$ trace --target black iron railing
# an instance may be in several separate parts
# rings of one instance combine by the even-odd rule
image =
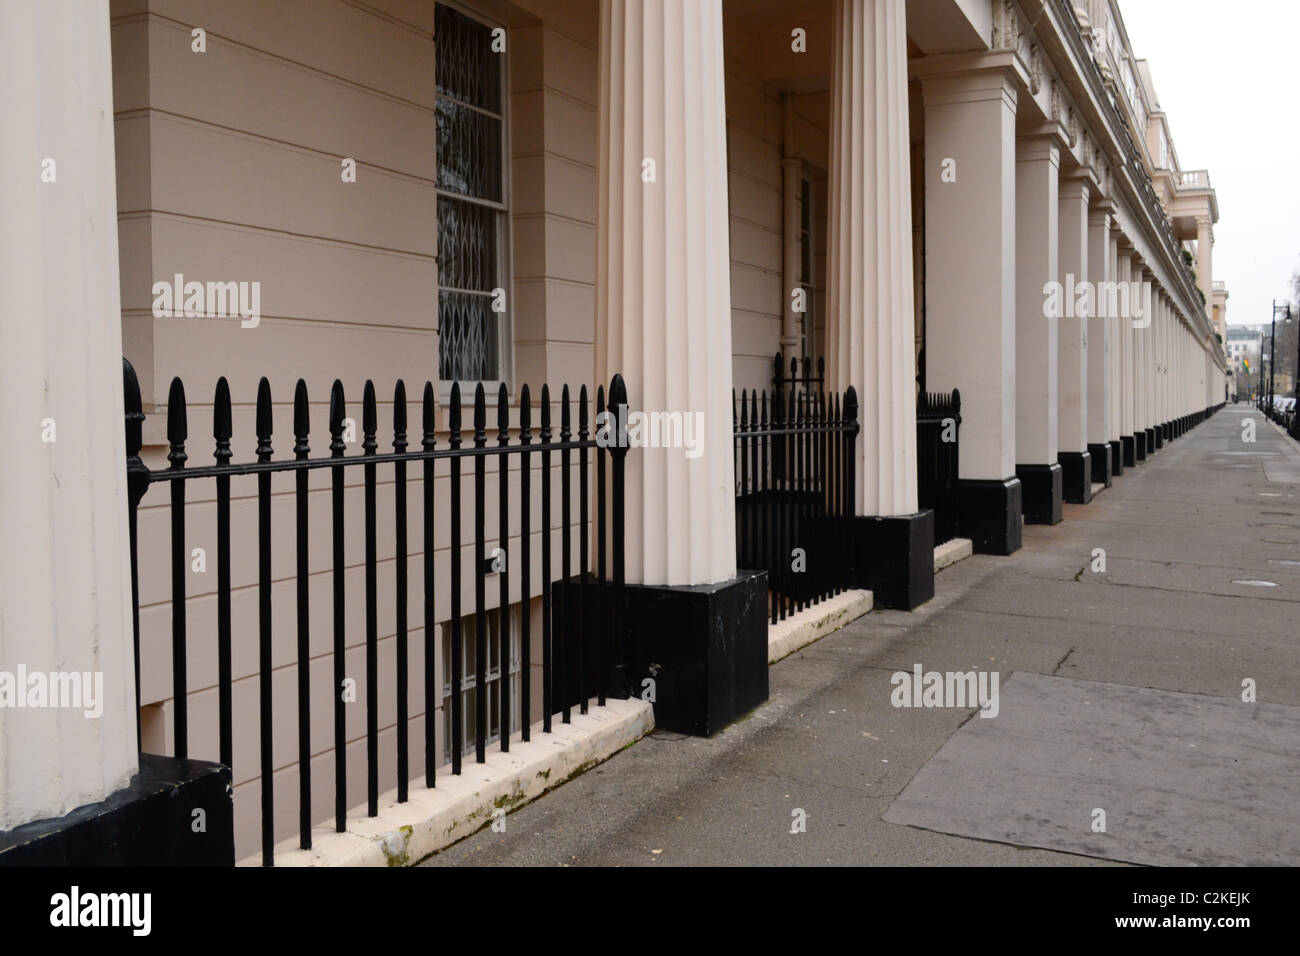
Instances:
[[[332,531],[335,829],[346,830],[347,776],[344,687],[345,623],[345,470],[356,466],[363,470],[364,506],[366,772],[368,813],[377,816],[379,798],[377,472],[391,467],[395,505],[396,786],[400,803],[408,796],[408,647],[407,465],[422,469],[425,786],[435,785],[435,663],[442,655],[434,640],[444,622],[450,631],[451,739],[447,742],[453,775],[461,773],[463,728],[462,674],[462,465],[472,469],[475,699],[475,757],[484,762],[488,735],[486,592],[489,577],[499,575],[500,750],[509,751],[512,708],[508,665],[511,655],[510,576],[517,572],[524,610],[519,616],[520,681],[518,725],[523,741],[529,740],[531,724],[531,616],[528,612],[532,561],[531,468],[540,459],[542,730],[550,733],[555,712],[568,724],[574,704],[587,714],[589,700],[628,696],[623,635],[625,436],[601,443],[591,434],[587,386],[578,393],[576,438],[569,387],[562,389],[558,440],[553,439],[550,388],[541,388],[539,440],[533,441],[530,389],[524,385],[518,403],[518,439],[511,443],[507,389],[498,391],[496,440],[490,443],[485,392],[480,384],[474,396],[471,446],[464,446],[460,386],[451,387],[447,447],[436,444],[434,386],[424,384],[422,432],[417,450],[409,450],[405,385],[399,380],[393,393],[392,452],[379,452],[375,388],[367,380],[362,401],[362,455],[346,455],[344,389],[336,379],[330,392],[328,457],[310,458],[308,394],[302,379],[294,391],[293,458],[273,461],[270,383],[263,377],[256,396],[256,461],[233,464],[231,398],[225,378],[217,382],[213,408],[214,465],[188,467],[186,397],[180,379],[171,382],[167,413],[168,469],[150,470],[140,458],[144,417],[136,374],[124,359],[129,522],[135,637],[137,714],[140,701],[140,639],[137,511],[150,485],[165,482],[170,488],[171,614],[175,757],[189,755],[186,643],[186,482],[215,479],[217,528],[217,569],[218,758],[226,767],[233,764],[231,589],[231,478],[257,476],[259,697],[262,853],[265,866],[273,863],[272,656],[272,474],[295,473],[298,753],[301,847],[311,848],[311,792],[308,471],[325,467],[331,475]],[[487,459],[497,461],[499,535],[494,542],[485,536]],[[510,548],[510,459],[518,461],[519,532],[515,549]],[[588,474],[595,451],[596,567],[590,568]],[[554,532],[551,521],[552,455],[560,454],[561,527]],[[434,581],[440,571],[450,575],[450,613],[439,620]],[[448,521],[450,544],[444,568],[438,568],[434,534],[439,521]],[[445,459],[449,478],[447,507],[435,500],[435,465]],[[624,380],[616,374],[609,388],[609,408],[627,404]],[[552,579],[552,535],[561,534],[561,569]],[[579,520],[571,521],[575,455],[578,473]],[[602,385],[595,397],[598,430],[607,397]],[[577,534],[580,544],[576,569],[570,540]],[[605,522],[607,500],[611,525],[607,549]],[[614,487],[606,494],[607,467]]]
[[[961,420],[961,404],[959,391],[955,389],[950,393],[921,393],[918,398],[916,415],[917,439],[918,505],[920,509],[933,509],[935,513],[935,546],[943,544],[958,536],[959,526],[958,496],[959,462],[959,432]]]
[[[833,519],[853,513],[855,473],[853,447],[859,430],[857,393],[851,388],[842,396],[825,392],[821,371],[814,377],[806,359],[802,371],[792,361],[790,378],[783,378],[778,355],[773,392],[754,390],[733,395],[737,556],[739,567],[768,571],[770,622],[775,622],[843,590],[843,571],[847,564],[844,536],[834,532]]]

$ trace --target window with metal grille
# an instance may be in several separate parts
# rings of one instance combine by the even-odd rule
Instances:
[[[496,382],[506,380],[509,350],[508,297],[509,232],[507,216],[508,132],[505,116],[506,53],[494,51],[494,27],[449,5],[437,4],[435,16],[439,361],[441,382]]]
[[[462,672],[461,676],[462,722],[460,746],[462,755],[474,753],[477,736],[477,706],[479,689],[476,684],[476,615],[470,614],[461,617]],[[488,744],[500,740],[500,695],[502,672],[500,645],[501,614],[498,608],[485,612],[485,622],[487,653],[485,687],[487,696]],[[505,672],[509,681],[511,714],[509,734],[519,730],[519,710],[520,662],[518,607],[510,607],[506,619],[510,628],[510,653]],[[453,735],[451,713],[452,636],[450,627],[445,625],[443,643],[443,739],[445,743],[442,759],[444,764],[451,762]]]

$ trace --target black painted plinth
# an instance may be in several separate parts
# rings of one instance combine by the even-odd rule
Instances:
[[[139,771],[128,785],[101,802],[81,807],[59,818],[37,821],[0,833],[0,866],[234,866],[233,810],[230,769],[211,762],[141,754]],[[203,809],[203,832],[195,832],[195,809]]]
[[[1059,452],[1057,462],[1061,465],[1062,475],[1062,490],[1063,500],[1071,503],[1086,504],[1092,500],[1092,464],[1090,452]]]
[[[653,678],[655,725],[666,730],[709,737],[768,699],[767,613],[768,587],[766,571],[741,570],[730,580],[714,584],[678,587],[625,585],[625,618],[630,642],[632,694],[642,697],[645,678]]]
[[[1138,461],[1144,461],[1147,457],[1148,450],[1147,443],[1147,434],[1145,430],[1139,430],[1134,433],[1135,447],[1135,456]]]
[[[1016,466],[1016,475],[1023,485],[1023,497],[1022,506],[1025,523],[1057,525],[1063,518],[1063,469],[1059,463],[1048,464],[1028,464]]]
[[[1125,463],[1123,443],[1118,440],[1108,442],[1110,450],[1110,461],[1112,476],[1117,476],[1122,475]]]
[[[1147,450],[1149,455],[1155,450],[1161,448],[1161,444],[1155,428],[1151,427],[1146,428],[1147,444]]]
[[[1095,484],[1102,484],[1109,488],[1112,484],[1112,467],[1111,458],[1112,450],[1109,443],[1094,443],[1087,446],[1091,464],[1091,482]]]
[[[1017,477],[1002,479],[960,479],[958,483],[958,501],[960,536],[970,539],[974,553],[1008,555],[1021,548],[1022,534],[1022,485]]]
[[[1136,436],[1132,435],[1122,435],[1121,439],[1123,451],[1123,466],[1131,468],[1135,467],[1137,458],[1136,453]]]
[[[861,516],[834,519],[849,545],[847,587],[872,590],[873,606],[910,611],[934,596],[934,511],[926,510],[910,515],[881,517]]]

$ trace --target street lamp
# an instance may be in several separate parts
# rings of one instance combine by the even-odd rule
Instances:
[[[1291,322],[1291,309],[1289,301],[1282,307],[1278,306],[1273,299],[1271,323],[1269,377],[1268,392],[1268,403],[1266,412],[1272,419],[1274,406],[1275,362],[1275,344],[1276,316],[1280,308],[1284,310],[1286,323]]]

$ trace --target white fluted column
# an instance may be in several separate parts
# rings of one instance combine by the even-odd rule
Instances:
[[[1135,432],[1136,410],[1135,373],[1135,357],[1134,348],[1135,332],[1130,314],[1120,313],[1119,320],[1119,339],[1122,347],[1120,385],[1121,435],[1130,439]],[[1117,255],[1118,269],[1118,280],[1125,288],[1132,281],[1133,269],[1132,253],[1130,249],[1120,248]]]
[[[70,707],[0,706],[0,831],[99,801],[127,784],[138,767],[124,448],[122,356],[108,3],[77,0],[10,0],[0,5],[0,111],[6,143],[0,151],[0,205],[6,222],[0,237],[0,285],[4,290],[3,345],[0,349],[0,400],[8,435],[0,484],[0,669],[12,675],[74,671],[103,697],[93,704],[83,696]],[[31,704],[28,685],[11,688]],[[43,170],[53,170],[52,181],[42,181]]]
[[[1112,319],[1096,302],[1087,320],[1088,350],[1086,373],[1087,411],[1086,424],[1086,440],[1089,445],[1107,444],[1112,436],[1112,385],[1113,347],[1111,331]],[[1095,286],[1113,281],[1110,266],[1110,215],[1103,209],[1093,209],[1088,213],[1087,229],[1089,277]]]
[[[601,0],[601,19],[598,193],[596,366],[598,381],[607,382],[614,371],[625,374],[631,410],[678,412],[704,418],[699,457],[688,457],[683,448],[637,448],[627,457],[626,572],[629,583],[676,586],[715,583],[733,578],[736,568],[731,389],[731,330],[723,46],[721,0]]]
[[[1088,316],[1078,314],[1079,301],[1076,296],[1073,310],[1069,308],[1058,324],[1058,451],[1064,453],[1081,453],[1086,451],[1088,414],[1087,383],[1089,356]],[[1070,179],[1059,183],[1059,229],[1058,274],[1067,291],[1071,274],[1076,287],[1092,279],[1092,264],[1089,258],[1088,223],[1089,185],[1081,179]],[[1084,306],[1096,312],[1091,302],[1084,302]]]
[[[1122,374],[1124,350],[1124,342],[1120,317],[1108,309],[1110,315],[1107,325],[1110,333],[1111,351],[1110,374],[1109,373],[1111,402],[1109,440],[1113,443],[1122,443],[1123,428],[1122,423]],[[1113,221],[1109,244],[1109,278],[1115,282],[1119,282],[1119,260],[1118,233]]]
[[[1016,141],[1016,341],[1016,465],[1056,465],[1058,450],[1058,318],[1045,307],[1045,284],[1058,281],[1059,169],[1059,147],[1053,137],[1038,137]]]
[[[841,392],[851,385],[858,390],[862,431],[857,446],[855,513],[862,515],[903,515],[917,512],[914,329],[906,35],[903,5],[869,0],[837,0],[834,6],[831,83],[827,314],[834,387]],[[936,387],[950,387],[943,378],[935,376]]]

